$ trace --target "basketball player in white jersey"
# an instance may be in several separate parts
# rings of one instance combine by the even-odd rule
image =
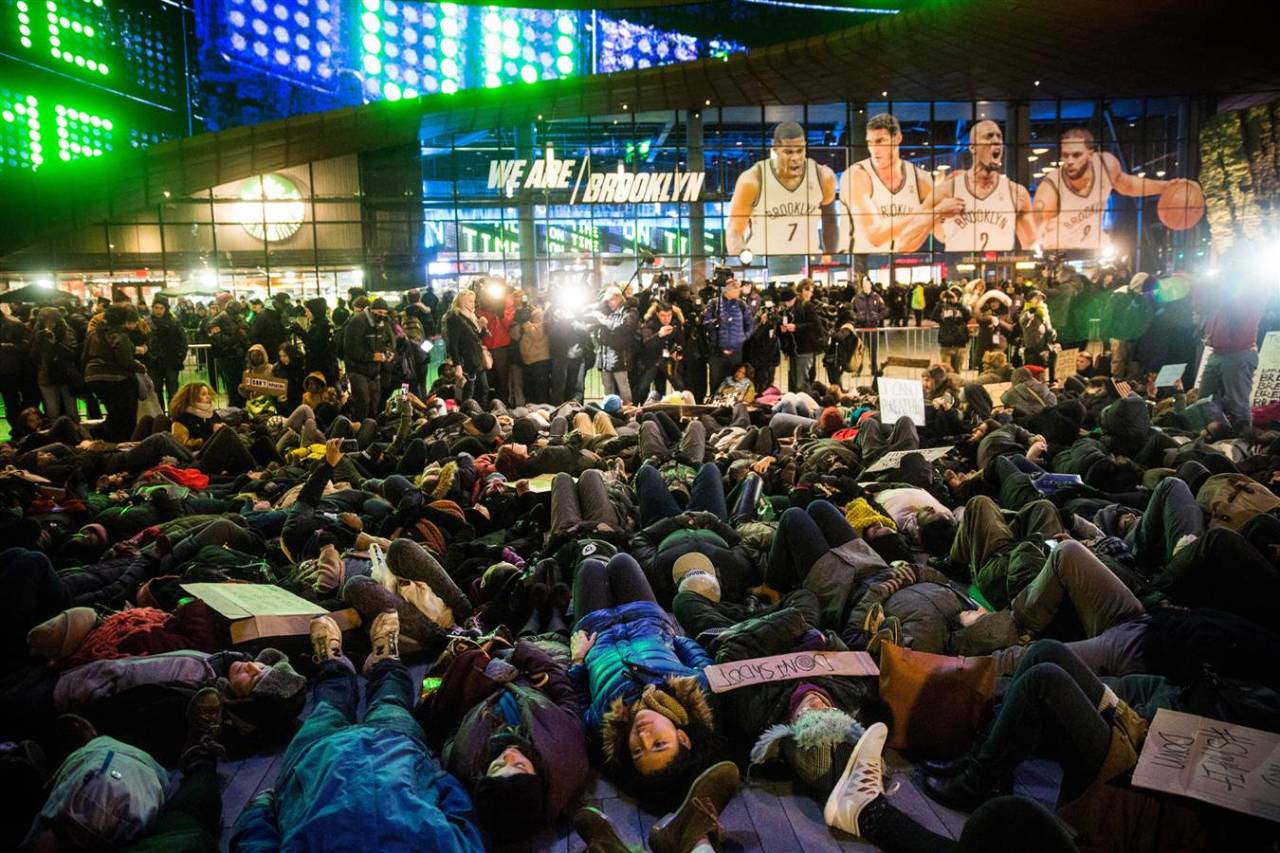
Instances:
[[[1093,134],[1086,128],[1067,129],[1060,139],[1060,166],[1046,172],[1035,193],[1034,208],[1039,226],[1041,247],[1050,250],[1081,249],[1098,249],[1103,247],[1102,215],[1112,190],[1129,197],[1159,195],[1170,185],[1171,181],[1146,178],[1124,173],[1118,160],[1113,154],[1097,151]]]
[[[727,255],[736,256],[745,248],[757,256],[826,254],[836,251],[839,226],[835,204],[836,180],[833,170],[808,158],[804,130],[797,122],[785,121],[775,128],[769,159],[757,162],[738,177],[730,204],[725,241]]]
[[[1004,147],[1002,131],[994,121],[984,119],[972,126],[969,136],[969,148],[973,162],[970,168],[951,175],[937,186],[936,197],[939,203],[945,199],[957,199],[963,203],[960,212],[941,217],[935,233],[950,252],[1012,251],[1017,243],[1024,249],[1034,246],[1038,235],[1029,192],[1025,187],[1010,180],[1004,173]]]
[[[934,205],[934,190],[931,174],[900,158],[902,134],[898,120],[890,114],[884,113],[872,117],[867,124],[865,137],[870,153],[869,157],[854,164],[840,176],[838,196],[848,210],[842,220],[841,252],[868,253],[911,252],[918,250],[935,226],[937,217],[960,213],[963,207],[959,200],[947,199],[939,206]]]

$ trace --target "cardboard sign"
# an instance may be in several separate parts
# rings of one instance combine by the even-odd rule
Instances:
[[[1258,367],[1254,374],[1250,405],[1255,408],[1268,405],[1274,402],[1280,401],[1280,332],[1267,332],[1258,355]]]
[[[243,583],[182,583],[182,588],[205,603],[228,621],[232,643],[237,644],[266,637],[308,635],[311,618],[327,613],[334,618],[342,631],[360,625],[359,616],[350,608],[330,613],[323,608],[275,585]]]
[[[247,371],[243,374],[241,384],[263,395],[278,397],[285,397],[288,392],[288,380],[271,377],[256,376]]]
[[[881,376],[877,380],[881,423],[891,425],[903,416],[909,416],[917,426],[925,426],[925,406],[922,381],[914,379],[898,379]]]
[[[945,456],[955,446],[945,446],[945,447],[903,451],[894,451],[887,453],[879,459],[863,473],[875,473],[880,471],[891,470],[899,467],[902,459],[909,454],[916,453],[922,455],[927,462],[932,462]]]
[[[1002,397],[1012,386],[1012,382],[1005,382],[1001,383],[994,383],[983,386],[985,387],[994,405],[998,406],[1002,405]]]
[[[555,474],[545,473],[547,474],[541,474],[529,479],[529,488],[532,493],[545,493],[550,492]]]
[[[1155,384],[1156,388],[1173,386],[1177,381],[1181,379],[1187,367],[1186,363],[1172,364],[1162,366],[1156,378]]]
[[[1076,348],[1059,350],[1055,355],[1054,368],[1054,380],[1060,382],[1069,377],[1075,375],[1077,371],[1076,360],[1080,350]]]
[[[1207,363],[1213,352],[1212,348],[1206,344],[1203,348],[1197,370],[1193,387],[1197,387],[1201,386],[1203,377]]]
[[[1236,811],[1280,822],[1280,734],[1227,723],[1200,716],[1160,709],[1152,722],[1132,778],[1133,786],[1190,797]]]
[[[730,662],[706,667],[705,674],[713,692],[720,693],[747,686],[806,678],[837,676],[879,676],[879,670],[871,656],[864,652],[796,652],[781,655]]]

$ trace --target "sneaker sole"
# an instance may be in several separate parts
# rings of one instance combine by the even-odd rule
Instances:
[[[842,790],[845,786],[866,744],[865,733],[864,737],[860,739],[849,759],[843,772],[828,797],[823,810],[824,821],[828,827],[839,829],[833,823]]]

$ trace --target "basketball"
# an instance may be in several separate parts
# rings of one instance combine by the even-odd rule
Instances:
[[[1196,225],[1204,215],[1205,201],[1201,187],[1197,182],[1185,179],[1174,179],[1160,196],[1157,205],[1157,213],[1162,223],[1171,230],[1186,230]]]

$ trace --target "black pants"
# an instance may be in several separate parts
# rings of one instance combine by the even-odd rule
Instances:
[[[575,621],[589,613],[637,601],[648,601],[656,603],[656,597],[641,567],[631,555],[620,552],[608,561],[596,558],[586,560],[579,565],[573,582],[572,599]]]
[[[179,388],[179,371],[178,367],[166,368],[149,368],[149,374],[153,382],[162,409],[167,409],[169,403]]]
[[[792,507],[782,512],[772,544],[765,580],[771,588],[781,592],[799,587],[815,563],[831,549],[847,543],[857,538],[857,534],[836,506],[825,500],[814,500],[806,508]]]
[[[215,431],[200,450],[198,466],[201,471],[211,474],[225,473],[240,474],[253,470],[258,464],[243,441],[234,429],[225,426]]]
[[[551,399],[551,360],[544,360],[523,366],[523,389],[526,402],[531,403],[558,403],[564,401]]]
[[[121,442],[129,440],[136,425],[139,399],[137,380],[131,376],[123,379],[112,381],[94,381],[87,383],[90,388],[106,407],[106,417],[99,430],[100,437],[108,441]]]
[[[726,354],[723,349],[716,347],[710,354],[710,365],[711,379],[709,387],[709,395],[715,395],[723,381],[731,375],[734,367],[742,362],[742,349],[731,350]]]
[[[1153,580],[1153,587],[1172,602],[1184,606],[1213,608],[1237,614],[1264,626],[1274,624],[1275,616],[1274,602],[1280,599],[1280,571],[1242,535],[1227,528],[1216,527],[1210,529],[1194,542],[1179,551]]]

